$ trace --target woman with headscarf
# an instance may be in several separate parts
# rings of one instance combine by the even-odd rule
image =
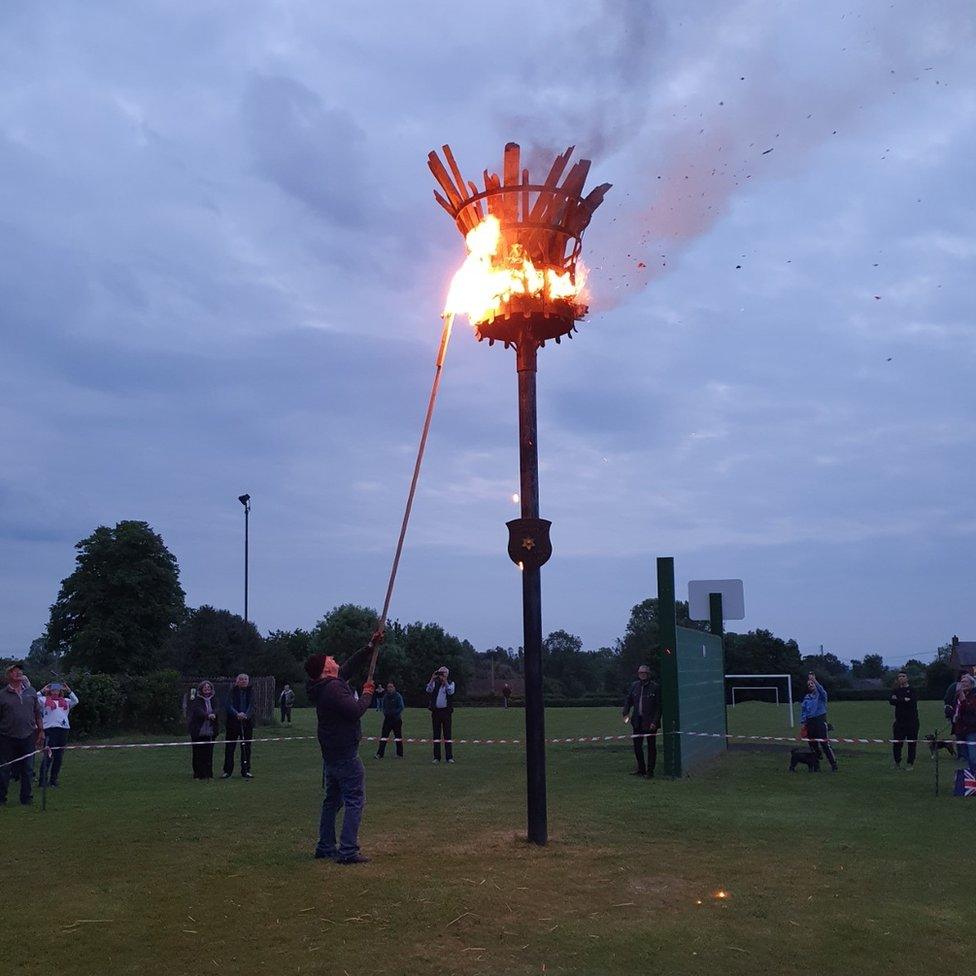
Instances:
[[[70,728],[69,711],[80,701],[74,692],[65,684],[54,682],[44,686],[37,695],[41,710],[44,729],[45,743],[44,757],[41,762],[40,783],[48,782],[51,787],[59,787],[59,777]]]
[[[188,729],[192,745],[192,766],[194,779],[212,779],[214,743],[219,731],[219,722],[213,685],[205,680],[198,685],[196,696],[192,698],[187,709]]]

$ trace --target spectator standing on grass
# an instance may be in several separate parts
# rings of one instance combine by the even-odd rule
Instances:
[[[819,761],[822,757],[821,750],[835,773],[838,768],[834,754],[828,740],[827,705],[827,692],[817,680],[814,673],[809,672],[807,684],[808,691],[801,704],[801,731],[805,728],[805,736],[812,751]]]
[[[449,699],[455,692],[455,683],[449,680],[449,669],[443,665],[433,673],[425,689],[428,696],[428,707],[432,713],[433,743],[433,763],[439,763],[441,758],[441,740],[444,740],[444,754],[447,763],[453,763],[452,720],[453,706]]]
[[[191,699],[187,709],[188,730],[191,742],[193,779],[213,779],[213,764],[214,742],[219,732],[219,721],[214,689],[210,681],[201,681],[198,686],[196,696]]]
[[[69,712],[80,701],[74,692],[65,684],[55,682],[44,686],[37,695],[41,709],[45,738],[45,753],[41,763],[40,774],[40,785],[47,783],[54,788],[59,787],[59,778],[70,729]]]
[[[634,750],[638,766],[631,774],[653,778],[657,759],[656,733],[660,723],[661,711],[661,702],[659,688],[651,679],[648,665],[642,665],[638,668],[637,680],[633,683],[623,706],[624,722],[631,724]],[[644,747],[645,738],[647,745],[647,759],[645,764]]]
[[[233,775],[236,745],[240,739],[240,765],[242,777],[249,779],[253,778],[251,771],[251,741],[253,737],[253,690],[250,684],[250,679],[246,672],[238,675],[228,694],[226,701],[227,721],[226,725],[224,765],[221,778],[226,779]]]
[[[279,699],[281,718],[282,725],[286,722],[291,723],[291,717],[295,696],[294,692],[291,688],[290,684],[285,684]]]
[[[380,740],[375,758],[382,759],[384,755],[388,736],[392,733],[395,740],[396,756],[402,759],[404,754],[402,736],[402,715],[405,706],[403,698],[397,690],[394,682],[389,680],[382,698],[383,722]]]
[[[317,654],[308,657],[304,666],[309,679],[308,698],[316,710],[318,724],[317,733],[322,755],[325,792],[321,812],[318,841],[314,853],[315,859],[328,859],[344,865],[365,863],[370,860],[359,852],[358,834],[365,802],[365,771],[358,752],[362,735],[360,718],[371,706],[374,684],[370,681],[365,682],[361,701],[356,698],[349,682],[382,639],[383,631],[377,629],[366,646],[358,651],[342,666],[331,655]],[[345,809],[340,841],[336,843],[336,822],[339,809]]]
[[[896,710],[892,730],[894,764],[896,769],[900,769],[904,742],[908,741],[907,760],[907,770],[912,771],[915,762],[919,729],[919,718],[916,692],[910,687],[907,673],[899,672],[889,700]]]
[[[502,696],[503,708],[508,708],[509,700],[512,695],[512,687],[506,682],[502,688]]]
[[[43,747],[44,731],[40,706],[35,692],[25,683],[23,671],[19,664],[13,664],[6,668],[4,685],[0,690],[0,805],[6,804],[9,781],[14,769],[19,771],[19,792],[21,804],[26,805],[32,803],[32,779],[30,761],[34,752]]]
[[[956,699],[956,706],[953,718],[953,732],[957,741],[957,753],[961,754],[970,770],[976,774],[976,681],[970,673],[962,676],[957,684]]]

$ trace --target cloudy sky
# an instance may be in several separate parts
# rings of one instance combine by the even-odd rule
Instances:
[[[976,16],[968,2],[796,3],[495,0],[494,4],[180,0],[87,3],[7,1],[0,11],[0,655],[22,651],[40,633],[80,537],[122,519],[147,519],[178,557],[189,604],[242,609],[243,517],[237,494],[251,493],[251,614],[261,629],[307,627],[337,602],[381,603],[429,385],[445,288],[464,251],[455,228],[433,200],[426,152],[449,141],[469,177],[498,166],[505,141],[518,140],[535,161],[573,144],[614,187],[586,236],[594,309],[575,342],[541,352],[539,380],[543,515],[553,520],[554,558],[544,572],[544,628],[572,630],[595,648],[622,634],[631,605],[655,593],[654,556],[675,555],[680,594],[690,578],[743,577],[748,617],[733,629],[762,627],[848,658],[879,650],[886,658],[927,657],[954,632],[974,640],[976,272]],[[519,577],[504,552],[518,476],[514,357],[458,328],[452,344],[392,616],[436,621],[481,647],[520,643]]]

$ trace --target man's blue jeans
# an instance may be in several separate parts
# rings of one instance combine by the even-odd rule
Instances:
[[[344,859],[352,857],[359,852],[358,832],[365,803],[364,765],[357,755],[349,759],[324,763],[325,794],[321,813],[319,837],[316,855]],[[336,842],[336,821],[339,810],[345,808],[340,840],[338,848]]]

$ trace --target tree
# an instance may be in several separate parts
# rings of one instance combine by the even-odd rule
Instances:
[[[293,631],[284,631],[278,630],[269,633],[265,639],[265,648],[280,649],[283,654],[300,663],[304,662],[311,652],[311,635],[308,631],[298,628]]]
[[[61,668],[61,654],[56,647],[49,646],[48,641],[42,636],[31,642],[30,649],[25,661],[26,672],[31,676],[33,681],[38,682],[43,675],[45,681],[35,685],[39,687],[48,680],[58,674]]]
[[[886,671],[881,654],[867,654],[863,660],[859,659],[854,659],[851,661],[850,670],[853,677],[861,679],[870,679],[883,678]]]
[[[309,653],[327,654],[336,658],[341,664],[367,643],[375,628],[378,614],[373,609],[352,604],[344,604],[331,609],[312,629],[309,642]]]
[[[231,612],[206,605],[190,612],[168,641],[163,657],[165,661],[184,675],[204,678],[231,677],[241,672],[260,674],[259,661],[264,642],[254,624]]]
[[[663,650],[660,635],[657,598],[650,598],[633,607],[624,636],[617,641],[618,663],[618,685],[633,679],[639,664],[647,664],[656,677],[660,672],[660,655]],[[688,603],[676,600],[676,617],[678,626],[706,631],[707,624],[691,620],[688,616]]]
[[[607,670],[615,671],[610,687],[615,691],[620,687],[616,679],[616,655],[607,648],[596,652],[583,651],[581,638],[559,629],[549,634],[543,642],[543,654],[545,679],[552,694],[576,699],[587,694],[598,694],[607,691]]]
[[[74,573],[62,581],[57,601],[52,605],[45,638],[50,649],[64,655],[66,666],[86,668],[94,672],[142,674],[158,667],[158,653],[185,615],[184,591],[180,588],[178,563],[159,536],[143,521],[121,521],[113,528],[101,526],[75,546],[78,551]]]
[[[801,656],[796,640],[785,640],[764,629],[759,629],[743,634],[729,633],[725,640],[725,669],[727,674],[791,674],[794,695],[805,692],[806,676],[801,663]]]
[[[426,700],[425,687],[433,671],[440,666],[447,666],[455,683],[457,697],[463,696],[474,670],[475,652],[473,645],[448,633],[438,624],[418,622],[404,626],[396,621],[389,625],[386,638],[378,659],[377,674],[382,683],[392,679],[410,704],[423,704]]]

